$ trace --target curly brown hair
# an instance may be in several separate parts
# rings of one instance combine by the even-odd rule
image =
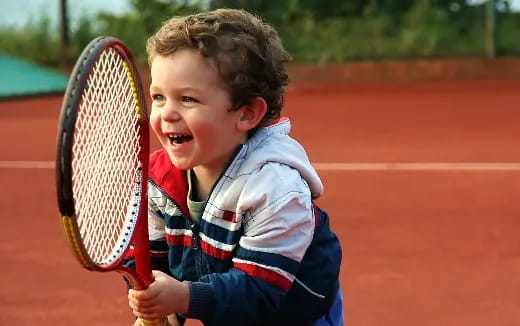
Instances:
[[[248,103],[253,97],[261,97],[266,101],[268,110],[256,129],[280,117],[285,89],[288,82],[288,75],[285,65],[291,58],[284,48],[277,32],[274,28],[257,17],[243,10],[229,9],[218,9],[213,11],[169,19],[147,42],[147,51],[150,64],[156,55],[167,56],[182,48],[190,48],[197,49],[201,55],[214,60],[217,64],[220,76],[229,89],[232,103],[231,110],[236,110]]]

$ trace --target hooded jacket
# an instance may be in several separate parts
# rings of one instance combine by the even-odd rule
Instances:
[[[212,188],[199,223],[192,222],[187,206],[188,185],[185,172],[174,167],[165,151],[160,150],[151,154],[149,178],[149,231],[154,268],[163,270],[179,280],[188,282],[190,290],[189,317],[199,319],[206,325],[309,325],[327,311],[335,297],[339,286],[338,278],[341,259],[341,249],[338,239],[329,228],[328,215],[312,203],[323,193],[323,186],[301,145],[289,136],[290,121],[282,120],[271,126],[259,129],[247,142],[240,147]]]

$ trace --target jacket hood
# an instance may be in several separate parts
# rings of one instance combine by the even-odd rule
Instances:
[[[291,125],[290,120],[283,118],[275,123],[260,129],[251,137],[245,145],[247,146],[246,153],[249,156],[246,165],[254,165],[254,167],[259,167],[268,162],[275,162],[289,166],[297,170],[309,186],[313,199],[320,197],[323,192],[323,185],[316,171],[311,164],[307,155],[303,147],[295,140],[289,136]],[[248,166],[248,168],[253,168],[253,166]]]

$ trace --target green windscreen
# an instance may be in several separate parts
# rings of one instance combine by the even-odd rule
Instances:
[[[60,73],[49,69],[8,56],[0,55],[0,98],[31,96],[58,93],[63,93],[67,87],[68,78]]]

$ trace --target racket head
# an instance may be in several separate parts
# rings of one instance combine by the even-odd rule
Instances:
[[[62,105],[58,129],[56,165],[56,180],[58,204],[66,239],[75,256],[82,266],[90,270],[103,271],[116,270],[123,273],[135,288],[145,288],[151,280],[151,269],[148,264],[147,201],[147,190],[149,143],[148,117],[140,78],[130,50],[119,39],[103,36],[95,39],[88,44],[78,59],[70,77]],[[132,242],[136,248],[136,265],[141,266],[137,273],[121,264]],[[143,265],[137,261],[138,251]]]

